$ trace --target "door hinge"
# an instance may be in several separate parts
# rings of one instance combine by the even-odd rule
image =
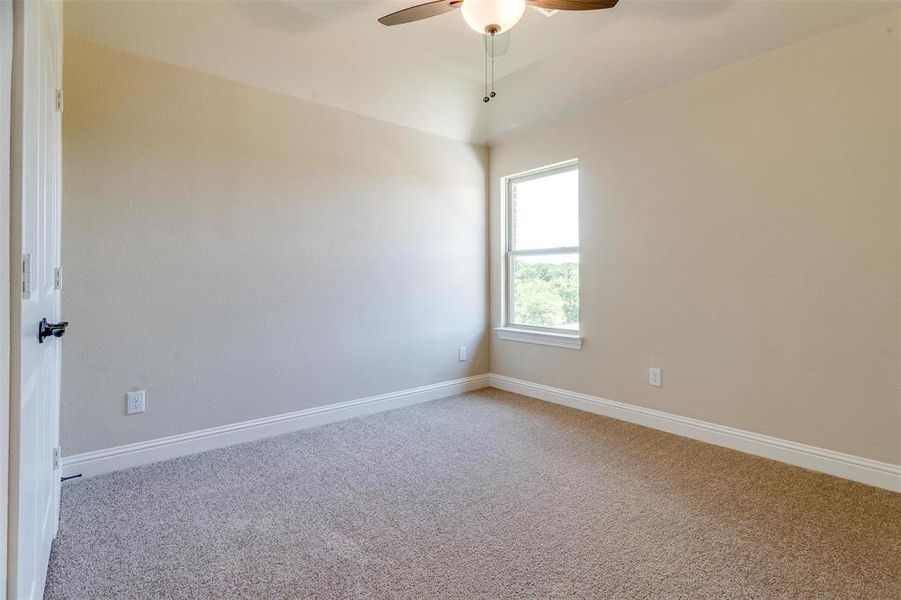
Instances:
[[[64,95],[62,89],[56,89],[55,98],[55,107],[58,112],[63,112],[64,108]]]
[[[22,256],[22,289],[23,299],[27,300],[31,298],[31,255],[27,253]]]
[[[61,467],[61,447],[54,447],[52,452],[53,462],[53,469],[58,471]]]
[[[54,289],[59,290],[61,289],[62,281],[62,271],[61,267],[56,267],[54,270]]]

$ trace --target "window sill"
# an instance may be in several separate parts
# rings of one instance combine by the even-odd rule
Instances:
[[[495,330],[499,339],[565,348],[575,350],[581,350],[583,337],[577,332],[571,333],[551,332],[504,327],[496,327]]]

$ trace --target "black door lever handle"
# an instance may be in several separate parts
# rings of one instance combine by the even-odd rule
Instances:
[[[64,334],[69,323],[67,322],[49,323],[46,318],[43,318],[39,325],[39,332],[38,337],[39,343],[43,343],[44,339],[51,336],[59,338]]]

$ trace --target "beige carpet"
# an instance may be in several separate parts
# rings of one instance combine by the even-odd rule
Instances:
[[[901,589],[901,495],[891,493],[496,390],[484,391],[100,477],[64,486],[61,531],[53,549],[46,598],[528,598],[551,597],[634,598],[897,598]]]

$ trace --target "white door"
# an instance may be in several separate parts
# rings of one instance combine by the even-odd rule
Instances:
[[[12,344],[10,444],[10,495],[8,596],[12,598],[42,598],[51,544],[58,527],[60,481],[58,446],[60,367],[60,339],[52,335],[39,343],[39,323],[44,319],[53,324],[60,321],[60,297],[58,273],[60,254],[61,102],[62,10],[59,2],[26,0],[15,2],[16,54],[13,129],[13,194],[11,212],[13,257],[19,254],[18,293],[14,295]]]

